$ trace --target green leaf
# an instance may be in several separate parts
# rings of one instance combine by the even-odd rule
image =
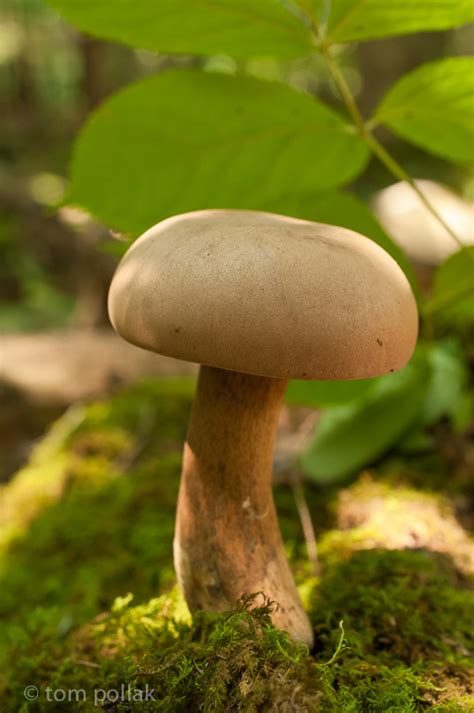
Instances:
[[[432,153],[454,161],[465,162],[474,161],[474,110],[473,106],[474,86],[474,57],[454,57],[425,64],[400,79],[389,91],[382,101],[375,114],[376,120],[392,129],[403,138]]]
[[[327,28],[327,38],[330,43],[342,43],[393,36],[425,31],[449,29],[469,22],[474,19],[474,6],[471,0],[332,0]],[[312,0],[316,13],[319,19],[327,0]]]
[[[433,436],[420,426],[418,429],[411,430],[401,438],[397,445],[397,450],[404,455],[418,455],[424,453],[432,452],[435,448],[435,442]]]
[[[452,415],[452,422],[454,433],[461,434],[468,429],[473,422],[474,418],[474,395],[471,391],[465,390],[463,393],[462,399],[457,408]]]
[[[305,471],[311,478],[320,482],[332,482],[344,478],[371,463],[397,442],[416,420],[421,411],[426,393],[429,368],[424,353],[419,351],[416,358],[400,372],[386,376],[377,380],[376,386],[352,404],[331,408],[324,412],[316,428],[315,437],[309,448],[302,456],[302,465]]]
[[[417,282],[411,266],[400,247],[386,234],[372,212],[362,201],[352,194],[333,190],[316,194],[306,194],[281,196],[273,201],[268,201],[257,207],[282,214],[313,221],[338,225],[358,232],[368,237],[378,244],[395,259],[407,276],[415,293],[419,292]]]
[[[227,54],[236,58],[244,58],[268,55],[281,58],[297,57],[308,54],[313,50],[311,31],[295,5],[275,0],[187,0],[48,0],[49,4],[75,26],[92,35],[124,43],[139,48],[165,53],[180,53],[198,55]]]
[[[462,306],[466,316],[470,313],[474,322],[474,245],[462,249],[452,255],[440,266],[435,274],[431,299],[426,304],[425,311],[429,313],[439,312],[457,306]]]
[[[202,208],[252,208],[290,192],[308,192],[326,189],[349,180],[362,170],[368,155],[367,148],[336,113],[318,101],[285,85],[243,76],[233,77],[190,70],[166,72],[135,84],[114,96],[98,109],[83,129],[76,143],[72,163],[69,201],[83,206],[105,222],[123,231],[138,234],[158,221],[171,215]]]
[[[434,346],[428,353],[428,359],[430,367],[430,377],[428,383],[427,392],[422,411],[422,424],[429,426],[437,422],[444,417],[455,419],[464,402],[464,391],[468,378],[468,373],[464,358],[458,344],[449,339]]]
[[[378,379],[359,379],[361,380],[338,381],[314,381],[294,380],[290,381],[286,394],[285,400],[288,404],[314,408],[345,404],[353,401],[363,396],[376,386]]]

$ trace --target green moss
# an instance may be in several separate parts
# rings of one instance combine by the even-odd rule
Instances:
[[[349,488],[341,491],[338,496],[337,519],[337,528],[322,533],[320,545],[321,555],[338,559],[359,549],[372,549],[381,547],[387,550],[412,549],[424,549],[449,555],[462,573],[474,573],[474,541],[458,521],[452,501],[445,495],[423,491],[389,480],[382,482],[374,480],[369,474],[364,474]]]
[[[473,662],[468,659],[474,643],[472,624],[474,617],[474,596],[468,582],[461,576],[450,558],[425,551],[399,551],[371,550],[355,552],[345,560],[331,566],[315,590],[311,606],[318,644],[324,650],[333,642],[336,622],[343,618],[347,640],[350,645],[337,667],[338,685],[347,690],[346,697],[354,696],[356,702],[366,699],[364,710],[382,711],[387,701],[396,700],[397,681],[411,699],[414,707],[405,710],[418,710],[426,693],[435,696],[438,680],[454,664],[467,675]]]
[[[53,428],[33,454],[29,465],[1,492],[2,536],[0,543],[0,614],[20,622],[36,607],[55,605],[61,608],[63,621],[70,621],[70,628],[81,623],[112,604],[117,594],[126,594],[132,581],[137,599],[146,598],[161,587],[165,589],[174,582],[171,552],[175,509],[181,457],[180,451],[190,404],[189,397],[178,394],[174,399],[166,398],[169,386],[144,385],[117,397],[108,404],[97,404],[68,412]]]
[[[101,659],[111,688],[117,687],[124,678],[134,686],[142,685],[143,677],[155,690],[159,706],[154,705],[150,710],[192,710],[197,703],[205,711],[270,709],[283,700],[292,700],[293,710],[311,710],[320,698],[321,673],[309,657],[306,646],[290,641],[287,635],[274,629],[270,623],[271,603],[260,600],[260,607],[249,610],[254,602],[250,596],[227,616],[198,615],[192,626],[170,617],[172,610],[163,618],[163,605],[170,601],[157,600],[141,607],[120,609],[92,629],[92,637],[99,649],[97,660]],[[117,649],[127,653],[126,664],[120,673],[103,656],[104,641],[113,649],[115,659]],[[143,642],[145,638],[147,654],[143,657]]]
[[[322,574],[318,579],[311,572],[290,488],[276,487],[276,498],[286,547],[316,633],[316,647],[313,653],[270,626],[271,604],[261,595],[241,601],[233,612],[217,616],[198,614],[192,622],[175,584],[172,562],[172,542],[182,446],[193,385],[180,383],[144,384],[102,403],[71,409],[53,428],[33,454],[28,466],[0,491],[1,538],[0,545],[0,710],[5,711],[93,711],[95,690],[102,705],[106,691],[155,690],[151,703],[112,703],[110,711],[318,711],[340,713],[435,711],[468,711],[473,709],[473,643],[474,597],[468,576],[470,565],[468,536],[456,521],[450,500],[404,486],[363,478],[344,492],[307,490],[308,501],[318,528]],[[39,686],[39,700],[27,703],[23,691],[27,685]],[[70,701],[47,699],[48,691],[72,691]],[[84,691],[87,700],[74,698],[74,691]]]

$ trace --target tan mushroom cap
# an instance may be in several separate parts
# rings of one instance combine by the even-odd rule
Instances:
[[[413,264],[433,267],[438,265],[459,249],[459,245],[437,219],[432,215],[412,188],[406,182],[399,182],[377,193],[373,200],[373,209],[382,225],[404,251]],[[466,200],[444,186],[429,180],[417,179],[416,183],[443,219],[452,229],[464,245],[474,245],[474,203]]]
[[[109,314],[115,330],[126,340],[145,349],[184,360],[244,373],[280,378],[319,379],[352,379],[379,375],[400,369],[410,358],[417,338],[418,320],[416,304],[407,279],[394,260],[374,242],[350,230],[261,212],[232,210],[203,210],[167,219],[147,231],[128,251],[117,268],[109,293]]]

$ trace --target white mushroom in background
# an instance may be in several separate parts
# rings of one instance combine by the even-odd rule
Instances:
[[[433,268],[437,266],[459,249],[459,245],[428,209],[410,185],[405,182],[398,182],[378,192],[372,202],[373,209],[384,229],[403,250],[414,266]],[[464,245],[474,245],[474,203],[464,199],[445,186],[429,180],[417,179],[415,183],[442,218],[450,227]]]

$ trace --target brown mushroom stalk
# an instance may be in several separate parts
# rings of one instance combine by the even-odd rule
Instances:
[[[294,638],[312,644],[313,637],[310,623],[302,607],[284,551],[272,494],[272,460],[276,428],[282,400],[287,384],[286,380],[248,375],[204,366],[201,370],[185,448],[174,546],[175,564],[179,581],[192,612],[199,609],[218,611],[228,610],[243,593],[260,592],[269,593],[279,606],[272,617],[276,625],[291,632]]]
[[[273,614],[273,623],[311,646],[313,635],[284,554],[271,489],[272,455],[279,409],[288,378],[337,380],[373,377],[403,368],[411,356],[416,342],[418,323],[416,304],[408,282],[396,262],[370,239],[346,229],[256,211],[206,210],[173,217],[153,227],[130,248],[116,271],[109,293],[109,312],[113,326],[124,339],[145,349],[202,365],[185,449],[174,546],[177,575],[191,610],[225,611],[243,595],[261,591],[280,606]]]

